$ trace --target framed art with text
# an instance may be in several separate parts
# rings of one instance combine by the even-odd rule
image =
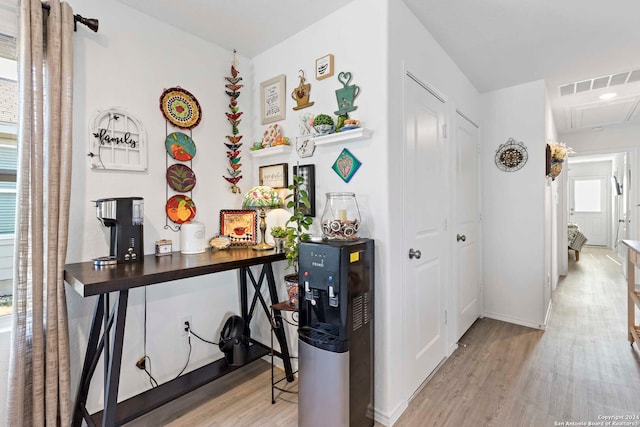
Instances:
[[[266,124],[285,119],[286,115],[285,82],[285,75],[283,74],[261,83],[260,87],[261,117],[261,124]]]
[[[276,189],[288,187],[288,163],[281,163],[272,165],[264,166],[259,167],[259,185],[270,187]]]

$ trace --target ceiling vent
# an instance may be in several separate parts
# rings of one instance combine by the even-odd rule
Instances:
[[[559,87],[561,97],[605,88],[615,86],[632,83],[640,81],[640,69],[636,69],[631,71],[602,76],[591,79],[565,84]]]

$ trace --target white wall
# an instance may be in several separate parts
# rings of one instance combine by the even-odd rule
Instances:
[[[388,62],[389,112],[388,154],[389,180],[389,206],[390,224],[401,224],[403,216],[402,172],[403,154],[402,145],[404,130],[402,111],[405,73],[409,71],[423,82],[429,85],[446,98],[448,111],[445,121],[452,125],[457,108],[477,123],[482,123],[479,117],[480,104],[478,92],[427,30],[401,0],[389,0],[389,58]],[[390,422],[394,422],[407,406],[410,394],[405,382],[406,374],[406,355],[402,350],[408,337],[403,334],[405,323],[403,306],[404,298],[401,279],[406,258],[406,250],[403,246],[401,229],[395,227],[391,237],[388,264],[394,266],[392,286],[384,291],[385,316],[386,324],[376,326],[385,329],[385,368],[383,381],[385,397],[383,408]],[[448,330],[449,352],[455,350],[455,331],[451,321]],[[448,177],[453,178],[452,151],[448,151],[445,170]],[[447,297],[448,308],[454,307],[455,294],[449,287]],[[452,199],[446,208],[448,222],[452,223]],[[450,190],[452,179],[442,184]],[[452,150],[449,146],[453,141],[448,140],[446,150]],[[452,226],[448,232],[454,232]]]
[[[256,170],[259,166],[285,162],[289,164],[290,176],[294,164],[315,164],[316,182],[316,216],[312,230],[319,236],[319,225],[325,202],[325,193],[339,191],[355,192],[363,222],[361,236],[375,239],[376,252],[375,315],[375,404],[377,417],[385,417],[388,412],[390,391],[389,371],[394,369],[394,352],[388,340],[389,330],[394,324],[389,305],[394,303],[392,296],[396,291],[398,270],[392,269],[389,260],[391,256],[390,238],[399,229],[390,220],[388,213],[390,187],[388,181],[389,170],[388,151],[399,144],[399,137],[388,138],[387,116],[390,106],[387,93],[387,71],[385,67],[387,55],[386,26],[386,1],[371,2],[364,0],[357,0],[280,44],[252,58],[254,78],[253,102],[258,107],[260,83],[282,73],[286,74],[286,120],[279,123],[293,143],[298,132],[299,116],[305,113],[333,115],[337,108],[335,90],[343,86],[338,80],[339,72],[352,72],[352,83],[360,86],[360,94],[354,103],[359,109],[349,114],[374,131],[372,137],[364,140],[316,147],[313,157],[300,159],[295,152],[287,155],[255,159],[253,163]],[[331,168],[343,148],[347,148],[363,163],[349,183],[344,183]],[[289,95],[299,83],[298,77],[300,69],[304,70],[311,87],[309,100],[315,102],[312,107],[297,111],[291,109],[296,105]],[[320,81],[314,78],[314,60],[329,53],[334,55],[334,76]],[[255,107],[252,119],[254,135],[261,135],[267,126],[260,125],[259,108]]]
[[[484,278],[484,315],[494,318],[533,327],[543,327],[547,306],[544,293],[545,275],[545,130],[545,90],[543,80],[482,94],[483,147],[481,167],[483,171],[482,181]],[[517,172],[503,172],[495,166],[495,149],[511,137],[523,142],[527,148],[529,162]]]
[[[231,129],[225,117],[228,99],[224,92],[225,76],[229,75],[233,53],[203,41],[112,0],[106,1],[71,1],[79,14],[100,18],[100,31],[96,35],[81,26],[74,36],[75,62],[74,74],[74,132],[73,174],[68,262],[86,261],[108,253],[108,232],[95,217],[95,208],[91,201],[101,197],[140,196],[145,200],[144,248],[146,253],[154,253],[154,241],[163,238],[173,239],[174,249],[179,248],[179,234],[165,230],[165,185],[166,155],[164,144],[166,133],[180,130],[170,127],[166,131],[166,123],[159,109],[159,98],[164,88],[180,86],[194,94],[202,106],[202,122],[192,133],[198,150],[192,166],[197,177],[193,198],[197,206],[196,220],[204,223],[209,236],[218,232],[218,219],[220,209],[241,208],[241,195],[232,195],[222,177],[227,163],[224,142]],[[159,382],[173,378],[185,365],[188,349],[185,338],[180,335],[180,318],[191,315],[194,331],[215,340],[221,325],[229,314],[239,312],[237,273],[228,272],[147,287],[147,353],[151,358],[152,373]],[[98,171],[88,169],[88,127],[95,111],[118,105],[140,119],[146,128],[149,147],[149,167],[146,173]],[[143,342],[144,290],[136,289],[130,292],[119,397],[125,399],[150,387],[146,375],[135,367],[135,361],[144,355]],[[82,298],[67,286],[71,348],[71,364],[73,385],[77,383],[85,348],[95,298]],[[239,127],[246,141],[251,141],[252,75],[249,61],[241,55],[239,69],[245,85],[238,103],[248,116]],[[188,371],[220,357],[217,347],[194,341]],[[92,411],[99,409],[102,401],[100,365],[88,398],[88,409]],[[256,175],[251,161],[245,151],[241,188],[247,189]],[[269,342],[266,334],[261,340]]]

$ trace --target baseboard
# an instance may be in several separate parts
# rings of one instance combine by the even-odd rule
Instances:
[[[543,327],[540,329],[546,329],[546,325],[550,324],[549,323],[552,310],[552,301],[550,300],[548,305],[544,323]]]
[[[390,413],[382,412],[377,409],[375,411],[375,421],[385,426],[392,426],[400,417],[408,407],[408,402],[402,402]]]
[[[506,316],[488,312],[484,312],[483,316],[488,318],[514,324],[536,329],[545,330],[545,324],[540,324],[522,320],[522,319],[513,318]]]

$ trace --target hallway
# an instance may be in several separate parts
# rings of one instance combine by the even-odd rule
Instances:
[[[451,426],[542,427],[560,425],[553,423],[605,421],[604,417],[617,417],[621,425],[640,425],[640,353],[637,348],[630,349],[626,334],[626,310],[625,281],[616,257],[609,249],[586,247],[578,263],[570,256],[570,274],[561,280],[553,297],[553,311],[548,329],[544,332],[485,318],[476,322],[460,341],[467,346],[458,349],[415,397],[395,426]],[[268,363],[258,362],[169,404],[126,425],[131,426],[157,425],[186,426],[297,426],[297,396],[284,396],[273,406],[270,401]]]
[[[467,347],[460,347],[416,397],[396,426],[552,426],[564,422],[598,422],[609,416],[619,416],[620,421],[631,421],[631,425],[640,425],[640,352],[628,344],[626,330],[626,283],[621,271],[620,261],[609,249],[586,247],[577,263],[571,255],[569,263],[569,275],[561,280],[553,297],[553,309],[548,329],[544,332],[488,319],[478,320],[461,340]]]

